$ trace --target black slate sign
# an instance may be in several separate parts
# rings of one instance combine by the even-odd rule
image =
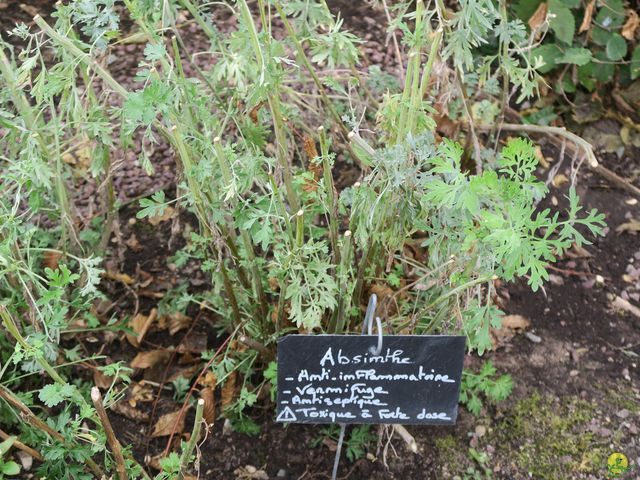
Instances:
[[[379,338],[374,336],[327,335],[291,335],[281,338],[278,344],[277,422],[369,424],[454,424],[456,420],[465,347],[465,336],[383,336],[382,351],[377,356],[373,354]]]

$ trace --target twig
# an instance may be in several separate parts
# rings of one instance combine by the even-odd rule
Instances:
[[[3,386],[0,386],[0,397],[2,398],[13,407],[20,411],[22,418],[34,427],[43,431],[50,435],[54,439],[62,443],[65,447],[70,448],[69,444],[61,434],[54,430],[46,423],[38,417],[10,391]],[[86,459],[86,464],[92,472],[100,478],[106,476],[102,470],[91,458]]]
[[[177,476],[178,480],[184,480],[184,472],[187,468],[190,461],[191,455],[198,441],[200,434],[203,419],[204,403],[204,399],[200,398],[197,402],[195,421],[190,438],[182,453],[180,463],[180,470]]]
[[[568,131],[563,127],[559,127],[519,124],[506,123],[502,125],[502,130],[515,131],[520,131],[560,136],[569,140],[576,146],[581,148],[584,152],[587,158],[589,168],[603,177],[618,187],[626,190],[637,197],[640,197],[640,189],[632,184],[627,180],[619,176],[605,167],[599,164],[595,156],[592,145],[584,139],[573,133]],[[477,128],[488,132],[493,127],[486,125],[478,125]]]
[[[37,451],[26,445],[18,440],[14,440],[13,446],[23,451],[42,463],[44,461],[44,457]],[[12,436],[1,430],[0,428],[0,439],[5,440]]]
[[[179,415],[182,416],[188,404],[190,398],[203,375],[205,374],[214,361],[231,340],[239,328],[239,325],[234,332],[226,338],[211,358],[203,368],[191,387],[184,399]],[[172,442],[176,432],[177,422],[176,422],[170,435],[164,450],[162,456],[166,456],[169,452]]]
[[[266,356],[270,355],[270,351],[266,346],[259,342],[245,335],[240,335],[237,340],[244,345],[259,352],[263,355]]]
[[[414,437],[408,432],[404,426],[397,424],[393,425],[394,430],[405,442],[410,450],[414,453],[418,453],[418,447]]]
[[[122,452],[122,448],[114,433],[113,429],[103,404],[102,396],[98,387],[94,386],[91,390],[91,398],[103,427],[110,447],[114,457],[116,465],[116,471],[120,480],[127,480],[127,476],[125,462]]]
[[[618,309],[623,310],[632,314],[639,318],[640,318],[640,308],[633,305],[628,301],[618,296],[616,296],[612,302],[612,306]]]
[[[398,66],[400,74],[400,81],[404,80],[404,75],[405,75],[402,56],[396,34],[394,29],[391,34],[394,45],[394,52],[396,56],[396,61],[398,62]],[[393,23],[388,7],[386,3],[386,0],[382,0],[384,10],[389,26]]]
[[[565,275],[582,277],[589,276],[595,276],[597,275],[590,272],[582,272],[570,269],[563,269],[550,264],[545,267],[552,270],[553,270]]]

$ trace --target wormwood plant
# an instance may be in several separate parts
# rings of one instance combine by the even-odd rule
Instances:
[[[389,288],[384,326],[387,333],[465,333],[470,349],[482,354],[490,347],[489,329],[499,327],[501,311],[493,304],[494,281],[525,277],[535,291],[548,277],[546,266],[573,244],[588,243],[583,233],[600,234],[604,218],[595,212],[582,213],[575,190],[569,192],[569,209],[561,213],[535,208],[548,190],[534,175],[537,163],[532,143],[518,138],[491,149],[481,146],[474,128],[480,117],[487,123],[500,117],[513,93],[524,99],[536,90],[538,58],[530,55],[531,42],[521,21],[508,18],[505,2],[461,2],[459,11],[448,11],[442,3],[400,3],[393,12],[408,63],[402,66],[403,88],[379,98],[379,71],[369,78],[359,68],[359,41],[322,2],[239,1],[224,5],[237,18],[237,28],[227,35],[217,31],[207,7],[191,1],[124,0],[124,9],[146,44],[133,87],[120,84],[102,61],[121,35],[115,2],[82,0],[58,5],[53,25],[36,16],[37,31],[20,26],[14,31],[28,46],[16,54],[4,43],[0,65],[5,85],[1,99],[3,188],[10,194],[1,198],[0,276],[3,355],[2,384],[3,416],[28,444],[41,445],[44,461],[38,473],[55,478],[89,478],[83,463],[96,475],[103,470],[133,477],[144,475],[125,448],[121,457],[100,420],[100,409],[87,402],[88,385],[65,375],[82,356],[74,349],[62,353],[59,340],[75,321],[89,328],[108,328],[91,315],[91,302],[97,295],[100,259],[117,213],[111,181],[111,151],[130,147],[139,134],[147,142],[168,144],[175,153],[179,177],[175,199],[158,190],[140,203],[139,218],[162,214],[169,204],[195,214],[198,226],[174,260],[179,267],[192,259],[209,275],[210,291],[183,295],[178,304],[196,303],[213,312],[228,347],[219,355],[205,353],[219,385],[230,385],[236,394],[224,413],[247,433],[259,429],[245,413],[275,381],[274,355],[277,338],[288,333],[350,333],[358,328],[362,299],[379,286]],[[79,227],[68,187],[73,172],[66,164],[64,155],[84,141],[92,146],[90,173],[104,183],[105,232],[93,232]],[[446,140],[436,134],[436,99],[440,109],[467,120],[463,138]],[[200,432],[195,432],[182,455],[164,458],[160,479],[183,475]],[[207,52],[192,52],[177,21],[186,16],[196,23],[209,41]],[[103,403],[115,402],[130,379],[127,368],[118,364],[98,367],[116,377]],[[335,172],[348,161],[363,169],[360,181],[339,191],[334,183]],[[203,70],[194,53],[211,55],[212,67]],[[138,161],[150,171],[154,166],[143,150]],[[38,429],[19,421],[18,411],[27,416]],[[42,383],[34,374],[44,371],[50,379]],[[176,396],[182,396],[186,386],[175,384]],[[41,228],[43,217],[50,217],[51,228]],[[275,35],[276,20],[286,35]],[[36,412],[49,412],[45,423]]]

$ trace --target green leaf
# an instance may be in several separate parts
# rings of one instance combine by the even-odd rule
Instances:
[[[503,375],[497,379],[490,387],[487,392],[489,398],[494,402],[498,401],[502,401],[506,399],[510,394],[513,388],[513,381],[510,375]]]
[[[618,61],[625,57],[627,53],[627,43],[625,39],[621,35],[616,33],[609,39],[606,45],[606,53],[608,58],[613,61]]]
[[[597,2],[602,5],[596,16],[595,23],[608,31],[613,31],[623,25],[626,15],[624,6],[622,0],[608,0],[605,2]]]
[[[590,91],[594,90],[596,86],[596,82],[594,78],[595,63],[588,63],[578,68],[578,80],[583,87]]]
[[[473,395],[469,401],[467,403],[467,408],[474,416],[478,416],[480,414],[482,407],[482,403],[480,399],[475,395]]]
[[[571,45],[574,37],[575,29],[575,19],[570,9],[565,6],[557,0],[549,3],[549,13],[552,15],[549,23],[550,28],[554,33],[557,39],[566,44]]]
[[[147,44],[144,50],[144,55],[147,60],[152,61],[159,60],[163,58],[166,54],[166,50],[163,44]]]
[[[601,61],[601,63],[594,64],[593,72],[593,76],[597,81],[601,83],[605,83],[609,81],[613,78],[615,72],[616,66],[615,64],[609,62],[604,52],[597,52],[595,56],[596,59]]]
[[[594,44],[604,47],[613,35],[613,33],[595,25],[591,31],[591,39]]]
[[[580,66],[585,65],[592,60],[592,54],[590,50],[585,48],[568,48],[563,55],[556,59],[556,63],[565,63],[578,65]]]
[[[161,216],[168,205],[165,202],[165,195],[164,191],[160,190],[151,195],[151,199],[145,198],[140,200],[140,205],[142,209],[136,213],[136,218],[141,219],[147,217]]]
[[[0,458],[4,456],[10,449],[16,441],[17,437],[13,436],[10,436],[0,444]]]
[[[634,50],[631,58],[630,71],[630,75],[632,80],[634,80],[640,76],[640,44]]]
[[[538,7],[542,2],[542,0],[519,0],[516,2],[514,2],[514,10],[516,14],[523,22],[527,22],[529,19],[535,12]]]
[[[568,8],[574,9],[580,7],[582,1],[578,0],[558,0],[557,3],[559,3],[563,5]]]
[[[549,72],[554,69],[557,65],[557,59],[562,56],[562,51],[555,44],[549,43],[536,48],[532,50],[531,54],[533,59],[537,57],[541,57],[544,63],[545,64],[538,68],[537,69],[539,73],[545,74]]]
[[[1,470],[4,475],[14,476],[19,474],[20,472],[20,467],[16,462],[12,461],[6,461],[2,466]]]
[[[68,384],[61,385],[57,384],[48,384],[39,391],[38,397],[47,407],[53,407],[71,397],[75,391],[75,386]]]

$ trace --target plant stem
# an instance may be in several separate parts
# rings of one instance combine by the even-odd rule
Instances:
[[[98,387],[94,386],[91,390],[91,398],[101,422],[103,428],[115,460],[116,466],[116,471],[120,480],[127,480],[127,475],[125,462],[120,443],[116,437],[104,406],[102,396]]]
[[[276,145],[276,157],[283,172],[284,182],[288,200],[293,210],[297,211],[299,208],[299,201],[293,185],[293,179],[286,151],[287,143],[279,96],[279,89],[277,85],[274,85],[272,91],[267,97],[273,120]],[[257,60],[260,73],[259,83],[264,83],[265,64],[256,28],[246,0],[239,0],[238,3],[240,10],[241,16],[249,33],[252,46]]]
[[[22,418],[36,428],[43,431],[59,442],[68,449],[73,448],[60,433],[54,430],[45,422],[38,417],[20,400],[9,390],[0,384],[0,397],[4,399],[8,404],[20,411]],[[90,458],[86,458],[85,461],[88,468],[99,478],[106,478],[105,474],[99,466]]]
[[[44,457],[37,451],[25,444],[16,439],[13,444],[13,446],[21,450],[30,455],[37,460],[44,463]],[[2,430],[0,430],[0,437],[2,440],[6,440],[11,437],[11,436]]]
[[[301,209],[297,212],[296,217],[296,244],[297,248],[301,248],[304,243],[304,210]]]
[[[71,41],[61,35],[52,28],[48,24],[40,15],[36,15],[33,20],[43,32],[44,32],[57,43],[70,53],[77,57],[85,66],[90,67],[95,70],[98,75],[116,92],[120,95],[126,98],[128,93],[126,89],[115,80],[101,65],[96,62],[87,54],[80,49]]]
[[[344,138],[347,138],[349,131],[344,124],[341,117],[328,97],[324,86],[317,75],[306,54],[296,33],[283,10],[279,1],[275,1],[274,5],[283,22],[289,36],[294,44],[296,50],[305,68],[313,80],[324,104],[328,110],[334,121],[340,129]],[[354,159],[358,159],[347,142],[347,146]]]
[[[320,146],[322,158],[324,186],[328,200],[329,226],[329,234],[332,251],[333,262],[336,266],[340,260],[340,253],[338,247],[338,218],[336,194],[329,157],[328,144],[326,134],[322,126],[318,128]]]
[[[267,334],[266,328],[267,320],[268,305],[262,284],[262,278],[256,262],[256,257],[251,239],[247,230],[243,228],[240,233],[245,249],[253,278],[255,292],[258,302],[259,312],[263,338],[266,338]],[[233,184],[233,178],[230,164],[226,156],[222,147],[220,138],[216,137],[213,142],[216,154],[224,182],[229,186]],[[238,202],[234,194],[231,201],[236,207]]]
[[[180,460],[180,469],[176,480],[184,480],[184,473],[187,469],[190,462],[191,456],[196,445],[199,440],[203,419],[204,403],[206,402],[201,398],[197,401],[194,425],[192,430],[190,438],[182,453]]]
[[[339,334],[344,332],[346,323],[344,310],[345,308],[345,304],[349,304],[349,300],[346,295],[349,271],[351,266],[352,245],[351,242],[351,231],[347,230],[343,236],[343,241],[340,265],[339,268],[338,276],[340,284],[338,305],[329,330]]]

